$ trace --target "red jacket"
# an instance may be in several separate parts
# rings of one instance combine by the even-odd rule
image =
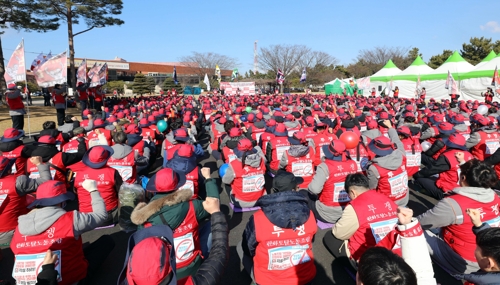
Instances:
[[[445,192],[445,193],[450,191],[459,186],[460,171],[459,162],[455,156],[457,152],[463,152],[465,161],[471,160],[473,158],[471,154],[467,151],[463,151],[455,149],[451,149],[441,154],[446,157],[446,158],[450,164],[450,170],[440,173],[438,178],[436,182],[436,186]]]
[[[24,109],[24,105],[22,96],[19,96],[15,98],[9,98],[9,94],[7,94],[11,91],[8,91],[5,95],[6,101],[8,106],[10,110],[15,110]]]
[[[481,139],[478,144],[471,148],[471,154],[475,157],[482,161],[486,158],[490,156],[499,148],[500,144],[499,139],[500,141],[500,134],[496,132],[492,133],[487,133],[483,131],[476,132],[480,135]]]
[[[16,182],[17,176],[13,175],[8,175],[0,179],[0,233],[8,232],[13,230],[17,227],[18,223],[18,217],[27,213],[28,213],[26,198],[26,196],[19,196],[16,189]]]
[[[261,163],[259,167],[255,168],[248,165],[243,166],[240,160],[236,159],[229,163],[233,170],[235,177],[231,184],[231,188],[232,190],[231,194],[235,196],[236,199],[249,202],[258,200],[266,191],[264,187],[265,181],[264,179],[265,167],[264,159],[261,159]]]
[[[312,249],[312,242],[317,229],[316,221],[312,212],[310,212],[309,218],[306,223],[294,229],[280,228],[271,223],[262,210],[258,210],[254,215],[255,231],[257,246],[255,250],[254,263],[254,272],[256,284],[305,284],[313,280],[316,274],[316,267],[314,263],[314,257]]]
[[[12,172],[16,177],[21,175],[25,175],[27,173],[26,170],[27,158],[23,158],[21,154],[24,148],[24,145],[21,145],[9,152],[3,152],[3,156],[4,156],[10,159],[15,159],[16,161],[14,165],[12,167]]]

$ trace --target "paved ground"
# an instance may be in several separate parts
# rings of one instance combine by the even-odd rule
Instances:
[[[221,209],[226,215],[229,223],[230,259],[221,284],[228,285],[244,285],[251,284],[251,280],[241,267],[238,256],[236,252],[236,246],[241,240],[243,231],[248,220],[252,213],[234,213],[231,208],[227,206],[229,201],[228,196],[225,192],[221,190]],[[103,234],[110,234],[116,243],[116,246],[101,268],[92,284],[115,284],[118,276],[123,266],[127,241],[129,234],[120,231],[119,227],[108,229],[91,231],[83,235],[83,242],[88,243],[94,241]],[[313,284],[331,284],[354,285],[355,282],[341,265],[333,259],[333,257],[325,248],[322,242],[323,237],[328,230],[320,230],[319,228],[314,241],[313,248],[314,256],[317,267],[317,274]],[[408,206],[413,209],[416,215],[420,214],[430,207],[436,202],[431,199],[411,191],[411,198]],[[5,279],[11,280],[11,273],[13,265],[13,254],[9,248],[2,248],[3,259],[0,262],[0,280]],[[436,277],[439,283],[446,285],[462,284],[448,275],[439,268],[435,268]],[[207,156],[200,161],[201,165],[211,168],[214,177],[218,177],[217,167],[215,161]]]

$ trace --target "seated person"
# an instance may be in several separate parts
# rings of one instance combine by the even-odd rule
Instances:
[[[481,209],[483,218],[488,223],[498,223],[500,216],[498,209],[500,198],[491,188],[499,179],[491,167],[473,158],[460,166],[460,187],[456,187],[449,196],[444,198],[431,209],[417,217],[425,231],[425,235],[431,256],[437,264],[451,274],[471,273],[480,269],[474,254],[476,243],[472,230],[472,222],[468,219],[464,219],[467,215],[466,210],[470,208]],[[463,162],[463,156],[457,155],[458,162]],[[426,229],[439,229],[438,233]]]

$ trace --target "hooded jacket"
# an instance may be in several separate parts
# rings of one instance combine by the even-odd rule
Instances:
[[[370,139],[372,139],[376,138],[383,135],[382,134],[379,130],[380,129],[370,129],[372,130],[367,130],[362,132],[362,135]]]
[[[307,203],[307,199],[299,193],[294,191],[285,191],[263,196],[259,199],[255,205],[259,206],[271,223],[281,228],[294,229],[306,223],[309,218],[310,210]],[[242,242],[242,246],[244,254],[251,257],[255,256],[255,250],[258,244],[256,240],[256,236],[254,218],[252,214],[243,233]]]
[[[285,121],[284,124],[285,125],[287,129],[291,129],[299,127],[300,129],[301,127],[301,126],[299,122],[297,121]]]
[[[294,157],[302,157],[307,155],[311,149],[310,146],[300,145],[291,145],[288,151],[289,154]],[[284,152],[281,158],[280,163],[280,168],[285,169],[288,163],[288,157],[287,152]],[[312,157],[314,158],[314,153],[312,153]]]
[[[8,142],[4,142],[0,143],[0,151],[3,152],[8,152],[12,151],[18,147],[25,144],[20,140],[16,140],[14,141]],[[31,154],[35,147],[31,146],[24,146],[22,151],[21,153],[21,157],[25,158],[29,158],[32,156]]]
[[[85,140],[83,138],[79,142],[78,149],[77,153],[62,153],[62,161],[65,166],[69,166],[78,162],[81,161],[87,149],[86,148]],[[43,162],[47,162],[59,152],[55,145],[45,144],[38,144],[36,148],[32,150],[31,156],[41,156],[43,161]]]
[[[67,212],[59,206],[49,206],[32,210],[29,213],[18,218],[19,225],[18,226],[20,234],[30,236],[41,234],[45,231],[64,214]],[[73,218],[73,230],[75,238],[79,237],[86,232],[94,229],[105,221],[108,216],[105,206],[104,201],[101,197],[99,191],[94,191],[90,193],[92,201],[92,212],[88,213],[82,213],[75,210]]]
[[[478,132],[477,130],[473,132],[471,132],[469,139],[467,139],[465,147],[469,149],[475,146],[481,142],[481,136]],[[497,132],[497,130],[495,129],[481,129],[487,134],[489,134]]]
[[[114,152],[112,156],[112,158],[117,159],[122,159],[127,156],[133,151],[134,151],[132,147],[128,145],[122,144],[116,144],[112,146],[112,148]],[[136,154],[135,157],[136,166],[143,166],[148,165],[149,161],[149,148],[145,147],[147,148],[144,148],[144,155],[140,156]]]

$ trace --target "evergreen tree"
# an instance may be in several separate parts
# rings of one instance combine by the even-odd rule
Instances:
[[[146,79],[150,93],[154,93],[155,91],[156,83],[154,78],[150,76],[149,76],[147,77],[146,78]]]
[[[493,48],[492,38],[486,38],[482,37],[478,38],[476,37],[472,37],[469,44],[465,43],[462,45],[462,49],[460,52],[462,57],[470,63],[475,65],[483,60],[489,53]]]
[[[165,91],[163,92],[167,92],[167,90],[172,90],[174,87],[179,95],[183,93],[183,89],[180,83],[176,85],[173,78],[171,77],[167,77],[163,83],[162,88]]]
[[[444,50],[442,54],[436,55],[431,57],[428,63],[429,67],[436,69],[437,68],[443,64],[453,53],[453,51],[449,50]]]
[[[132,89],[134,93],[142,95],[148,93],[149,93],[149,88],[146,77],[145,75],[141,73],[137,73],[135,76],[133,83]]]

